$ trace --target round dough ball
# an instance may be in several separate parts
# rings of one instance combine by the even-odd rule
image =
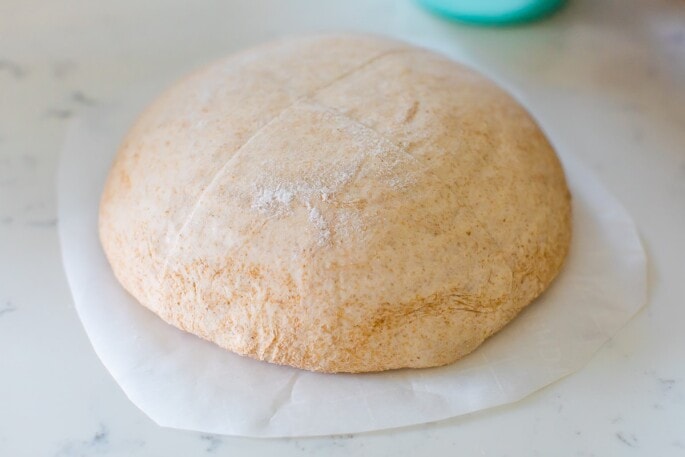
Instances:
[[[137,300],[169,323],[234,352],[265,361],[323,372],[362,372],[445,365],[465,356],[508,322],[547,287],[561,268],[570,240],[570,197],[560,163],[546,138],[529,114],[511,97],[477,73],[435,53],[390,40],[366,36],[344,35],[286,39],[241,52],[195,73],[169,89],[142,114],[123,142],[107,181],[100,208],[100,240],[117,279]]]

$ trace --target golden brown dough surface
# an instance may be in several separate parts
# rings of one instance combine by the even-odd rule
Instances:
[[[539,127],[515,100],[479,74],[439,55],[398,42],[368,36],[344,35],[287,39],[248,50],[206,68],[175,84],[143,113],[122,144],[107,181],[100,208],[100,238],[117,279],[136,299],[169,323],[234,352],[270,362],[325,372],[361,372],[448,364],[467,354],[507,323],[549,285],[562,265],[570,240],[570,197],[559,161]]]

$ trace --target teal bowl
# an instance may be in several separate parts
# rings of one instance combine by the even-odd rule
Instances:
[[[503,25],[530,21],[541,18],[552,13],[564,4],[566,0],[417,0],[427,9],[441,16],[451,19],[465,22],[488,25]]]

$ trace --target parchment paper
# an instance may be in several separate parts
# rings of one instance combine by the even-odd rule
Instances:
[[[573,149],[568,145],[558,146],[573,195],[574,232],[570,255],[562,272],[550,289],[509,325],[468,357],[447,367],[360,375],[326,375],[273,365],[234,355],[194,336],[173,328],[137,303],[117,283],[101,249],[96,231],[99,198],[107,171],[122,136],[155,88],[147,87],[130,97],[130,102],[96,108],[73,122],[67,137],[58,177],[59,207],[59,228],[64,264],[78,314],[98,356],[133,403],[160,425],[220,434],[267,437],[339,434],[376,430],[439,420],[515,401],[581,368],[598,348],[639,310],[646,300],[646,258],[633,223],[627,213],[590,173],[565,151]]]

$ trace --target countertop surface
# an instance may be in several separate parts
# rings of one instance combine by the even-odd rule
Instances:
[[[685,456],[685,138],[685,2],[677,0],[571,0],[568,6],[550,19],[521,27],[481,28],[445,22],[407,1],[201,1],[161,0],[120,2],[7,0],[0,5],[0,456],[31,456],[352,455],[594,456],[614,455]],[[129,401],[96,357],[76,314],[62,268],[57,232],[55,175],[67,123],[87,107],[118,100],[136,81],[156,79],[170,82],[198,66],[233,51],[284,34],[334,30],[363,30],[430,44],[462,57],[525,98],[544,127],[577,145],[577,153],[633,215],[649,257],[649,299],[644,309],[604,346],[582,370],[516,403],[440,422],[382,432],[303,439],[253,439],[209,435],[158,427]]]

